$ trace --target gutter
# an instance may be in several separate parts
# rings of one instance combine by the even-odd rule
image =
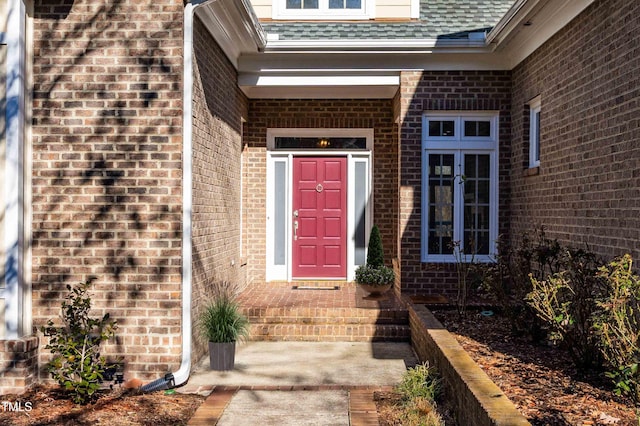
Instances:
[[[494,42],[500,43],[503,39],[499,36],[507,35],[512,31],[514,26],[518,25],[519,21],[512,22],[515,18],[519,16],[520,12],[527,6],[526,13],[530,11],[538,4],[540,0],[517,0],[512,6],[494,27],[488,32],[486,39],[486,44],[489,45]]]
[[[430,54],[434,50],[445,52],[453,52],[466,49],[470,51],[478,51],[487,46],[483,32],[469,34],[467,38],[453,39],[440,39],[436,38],[422,39],[382,39],[360,40],[339,39],[333,40],[278,40],[278,34],[268,34],[268,39],[266,47],[266,52],[309,53],[330,52],[369,53],[379,53],[386,52],[398,54],[413,53],[425,53],[426,49]]]

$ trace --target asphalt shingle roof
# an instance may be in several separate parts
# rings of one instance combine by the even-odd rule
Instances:
[[[380,39],[393,39],[466,38],[469,32],[488,31],[499,21],[513,4],[515,0],[421,0],[420,9],[420,19],[416,21],[404,22],[286,22],[261,23],[266,33],[278,33],[280,40],[288,40],[359,39],[367,40]]]

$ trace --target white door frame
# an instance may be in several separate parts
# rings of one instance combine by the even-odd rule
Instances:
[[[355,182],[356,164],[361,163],[366,164],[367,180],[365,186],[366,199],[365,214],[365,248],[368,241],[373,216],[372,161],[373,138],[374,134],[373,129],[278,129],[267,129],[267,168],[266,191],[266,281],[292,281],[292,223],[291,216],[293,196],[292,191],[293,167],[293,157],[308,156],[315,156],[347,157],[347,177],[348,181],[347,190],[347,281],[353,281],[355,273],[355,241],[354,237],[356,225],[353,216],[350,212],[354,212],[356,199],[355,186],[348,183]],[[275,150],[275,137],[366,137],[366,150],[332,150],[328,149],[308,150]],[[276,208],[284,210],[284,223],[279,224],[284,229],[285,252],[284,261],[276,265],[274,245],[275,247]],[[275,172],[276,163],[280,163],[279,168],[285,171],[285,194],[283,206],[276,206]]]

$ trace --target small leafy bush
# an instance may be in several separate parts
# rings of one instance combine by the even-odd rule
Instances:
[[[566,249],[562,263],[564,270],[555,273],[543,280],[538,280],[532,273],[530,277],[533,289],[526,297],[527,303],[534,309],[539,318],[543,320],[548,329],[550,339],[564,347],[568,352],[576,366],[581,369],[586,369],[600,366],[602,361],[598,349],[598,342],[597,337],[593,330],[594,315],[597,309],[596,300],[603,295],[603,282],[597,275],[597,271],[600,264],[595,255],[583,250],[574,250]]]
[[[613,261],[599,269],[598,274],[606,284],[606,290],[603,297],[596,302],[599,310],[594,317],[593,325],[598,337],[598,345],[609,370],[606,375],[614,381],[617,395],[624,394],[634,398],[636,402],[640,402],[640,377],[638,365],[640,358],[640,279],[632,270],[633,261],[630,255],[626,254],[622,257]]]
[[[519,241],[512,245],[503,236],[497,240],[498,252],[494,263],[485,266],[482,282],[482,286],[486,292],[509,318],[515,335],[529,334],[534,342],[540,341],[548,337],[542,320],[537,316],[535,311],[526,301],[526,296],[533,291],[530,275],[539,281],[545,280],[550,276],[563,270],[566,250],[555,240],[547,238],[543,227],[530,233],[524,233]]]
[[[92,281],[88,281],[75,287],[67,285],[69,293],[62,303],[62,318],[64,325],[56,327],[52,320],[47,321],[47,327],[40,327],[43,334],[51,336],[48,344],[45,346],[54,356],[47,368],[50,374],[71,397],[76,404],[85,404],[96,399],[105,370],[115,368],[116,364],[109,364],[100,354],[100,344],[114,336],[117,325],[116,321],[111,320],[108,313],[101,318],[93,318],[88,315],[91,309],[91,299],[87,293]]]
[[[241,313],[238,303],[227,292],[221,292],[210,304],[206,306],[200,318],[200,328],[203,336],[210,342],[223,343],[228,343],[235,342],[247,337],[249,333],[249,319]]]
[[[375,286],[384,286],[393,283],[395,279],[395,275],[393,269],[385,266],[383,266],[376,268],[369,265],[361,265],[356,270],[355,275],[355,279],[357,283]]]

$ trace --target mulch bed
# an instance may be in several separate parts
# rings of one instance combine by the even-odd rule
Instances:
[[[186,425],[198,407],[205,398],[197,395],[170,394],[160,391],[146,394],[142,394],[135,390],[116,389],[105,393],[95,404],[77,405],[66,398],[58,387],[39,385],[20,395],[2,395],[0,405],[0,425],[25,426],[111,425],[120,426],[147,425],[151,426]]]
[[[459,320],[456,311],[433,308],[432,312],[454,336],[476,362],[505,393],[532,425],[639,425],[633,401],[613,395],[611,382],[599,370],[579,374],[565,352],[558,348],[547,344],[534,344],[526,337],[513,335],[508,319],[500,315],[484,316],[475,311],[468,312],[466,318]]]

